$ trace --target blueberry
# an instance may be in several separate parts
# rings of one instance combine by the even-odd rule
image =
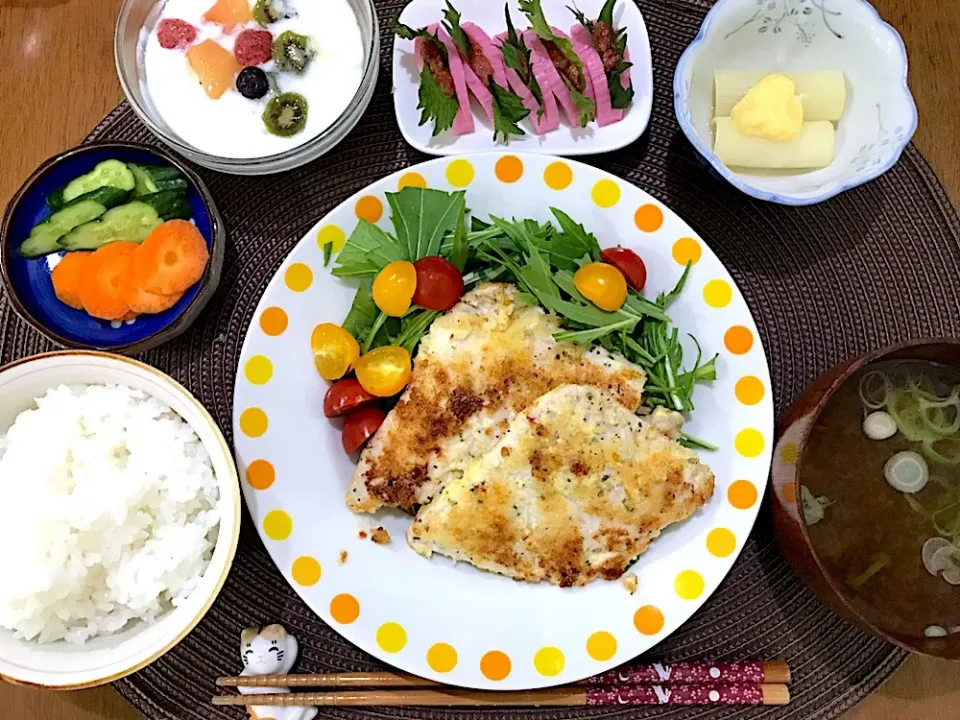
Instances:
[[[265,72],[257,67],[245,67],[238,75],[236,82],[236,86],[239,92],[245,97],[249,99],[259,99],[265,96],[269,89],[269,83]]]

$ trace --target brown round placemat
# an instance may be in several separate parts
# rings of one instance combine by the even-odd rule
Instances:
[[[882,345],[915,337],[960,335],[960,220],[926,161],[912,145],[890,173],[814,208],[790,208],[754,201],[709,176],[676,125],[672,104],[672,72],[682,50],[691,41],[711,3],[704,0],[639,0],[652,39],[656,95],[649,132],[628,149],[591,159],[593,163],[646,189],[683,217],[706,239],[731,271],[753,312],[770,358],[778,416],[818,374],[842,360]],[[383,38],[381,76],[373,102],[359,125],[334,152],[299,170],[272,177],[236,178],[200,169],[223,214],[230,238],[220,289],[191,332],[142,358],[183,382],[213,414],[230,436],[234,378],[242,342],[256,305],[277,267],[306,231],[341,200],[378,178],[425,158],[404,143],[394,121],[390,91],[390,19],[404,3],[397,0],[378,0]],[[797,581],[775,546],[765,512],[729,577],[698,614],[650,654],[657,661],[787,659],[794,671],[791,705],[780,708],[559,709],[496,711],[496,717],[534,719],[587,717],[744,718],[834,719],[878,687],[905,659],[903,652],[865,634],[831,613]],[[242,718],[241,708],[213,708],[214,677],[239,670],[239,633],[246,625],[282,621],[301,640],[301,670],[319,672],[373,669],[379,664],[343,639],[313,615],[283,579],[266,552],[247,517],[233,571],[213,609],[189,637],[147,669],[116,683],[117,690],[152,720]],[[0,298],[0,362],[52,349],[50,344],[15,317],[6,298]],[[125,103],[102,120],[89,139],[156,142]],[[320,717],[479,719],[479,711],[410,709],[323,709]]]

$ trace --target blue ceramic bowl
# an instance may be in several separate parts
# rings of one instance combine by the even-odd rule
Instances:
[[[103,350],[128,354],[144,352],[181,334],[192,324],[214,293],[219,281],[225,251],[226,235],[222,220],[205,185],[198,175],[169,154],[149,146],[126,143],[99,143],[75,148],[48,160],[39,167],[15,195],[7,208],[0,226],[0,275],[4,289],[19,316],[55,343],[68,348]],[[208,244],[210,260],[201,281],[188,290],[173,308],[155,315],[142,315],[128,323],[113,323],[96,319],[59,301],[55,295],[50,274],[56,255],[35,259],[26,259],[17,252],[19,245],[28,235],[32,227],[50,214],[45,202],[47,196],[57,188],[92,169],[96,164],[108,159],[145,164],[174,166],[184,175],[189,185],[187,195],[193,211],[193,220]]]

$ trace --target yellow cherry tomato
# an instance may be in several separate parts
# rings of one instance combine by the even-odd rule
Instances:
[[[385,266],[377,275],[373,283],[372,292],[373,298],[378,308],[388,316],[398,317],[403,315],[410,308],[417,283],[416,269],[412,263],[405,261],[396,261]]]
[[[409,383],[412,373],[412,367],[410,353],[401,346],[383,346],[370,351],[364,355],[356,362],[355,369],[357,378],[363,388],[368,392],[379,397],[388,397],[398,393]]]
[[[315,366],[322,377],[328,380],[336,380],[342,377],[358,359],[360,355],[358,342],[350,333],[340,326],[330,323],[322,323],[314,328],[311,337],[311,348],[314,355]]]
[[[611,312],[619,310],[627,298],[627,285],[623,273],[611,264],[594,262],[583,265],[576,273],[574,277],[574,284],[577,290],[600,309]]]

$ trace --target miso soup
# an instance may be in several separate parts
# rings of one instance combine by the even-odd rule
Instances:
[[[885,361],[865,367],[834,394],[815,423],[800,471],[802,516],[821,562],[852,606],[882,629],[904,635],[933,637],[960,632],[960,369],[924,361]]]

